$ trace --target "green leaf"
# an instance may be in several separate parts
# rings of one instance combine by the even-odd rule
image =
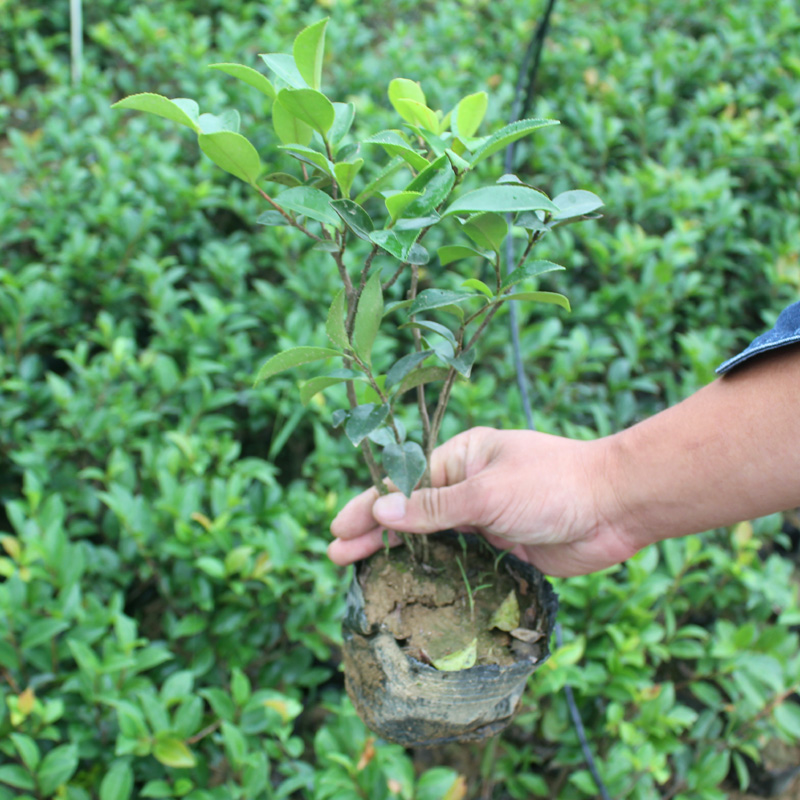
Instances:
[[[216,133],[198,135],[198,142],[201,149],[217,166],[255,187],[256,182],[262,171],[259,155],[253,146],[245,137],[240,134],[229,131],[221,131]]]
[[[345,198],[349,198],[353,182],[364,164],[364,159],[360,158],[351,161],[336,163],[334,167],[335,178]]]
[[[437,669],[441,671],[458,671],[471,668],[477,663],[477,636],[464,648],[442,657],[438,659],[433,659],[431,663]]]
[[[537,212],[526,211],[517,215],[513,222],[514,226],[520,227],[528,231],[545,232],[553,228],[553,223],[544,221]]]
[[[775,708],[773,713],[775,721],[781,729],[796,739],[800,739],[800,705],[790,700],[786,700]]]
[[[134,776],[130,765],[126,759],[117,759],[113,763],[101,782],[99,793],[100,800],[129,800],[132,793]]]
[[[507,275],[503,281],[502,285],[502,289],[507,289],[519,283],[524,280],[535,277],[549,272],[558,271],[562,271],[566,268],[546,260],[536,260],[520,267]]]
[[[318,347],[300,346],[284,351],[269,359],[261,368],[255,382],[258,383],[286,370],[308,363],[328,358],[341,356],[340,352],[332,349]]]
[[[452,130],[461,141],[465,143],[474,136],[485,115],[488,105],[488,95],[484,92],[479,92],[465,97],[458,103],[452,117]]]
[[[442,267],[461,259],[477,256],[487,260],[488,256],[472,248],[459,245],[448,245],[438,249],[437,252]]]
[[[23,790],[33,790],[36,788],[32,775],[20,765],[5,765],[0,767],[0,783],[8,785]]]
[[[383,188],[404,165],[403,159],[398,156],[393,159],[371,180],[368,183],[355,199],[356,203],[362,203],[367,199]]]
[[[383,449],[382,460],[383,466],[388,476],[404,495],[410,496],[414,488],[424,474],[426,467],[426,461],[424,453],[419,445],[413,442],[406,442],[402,444],[392,444]]]
[[[277,96],[277,102],[281,105],[295,117],[324,136],[332,127],[335,117],[335,113],[332,102],[322,93],[313,89],[282,89]]]
[[[319,169],[325,174],[329,176],[333,175],[334,165],[324,154],[307,146],[296,144],[289,144],[285,145],[280,145],[278,149],[286,151],[301,161],[309,164]]]
[[[349,131],[354,120],[355,112],[355,106],[351,103],[346,103],[334,102],[333,105],[335,116],[334,122],[328,135],[328,139],[331,145],[336,148]]]
[[[328,19],[324,18],[302,30],[294,40],[293,49],[293,56],[298,72],[312,89],[320,90],[322,69],[324,56],[325,34]]]
[[[519,139],[540,128],[559,124],[557,120],[528,119],[518,121],[506,126],[491,136],[475,151],[470,160],[473,167],[481,161]]]
[[[489,212],[476,215],[469,218],[463,225],[464,232],[480,247],[497,252],[501,250],[502,244],[508,232],[508,225],[503,215]]]
[[[161,95],[150,93],[141,93],[132,95],[115,103],[110,107],[141,111],[155,115],[186,126],[199,133],[197,122],[199,115],[199,108],[195,101],[183,98],[169,99]]]
[[[462,286],[473,289],[483,294],[489,299],[493,299],[494,294],[487,284],[478,279],[468,279],[462,283]]]
[[[374,229],[374,225],[368,213],[357,203],[348,199],[344,198],[330,201],[330,205],[355,235],[364,240],[371,241],[370,234]]]
[[[30,771],[35,771],[41,759],[39,749],[34,739],[25,734],[17,733],[11,733],[9,735],[24,764]]]
[[[386,390],[392,389],[392,387],[401,383],[411,371],[418,367],[423,361],[433,355],[433,351],[427,350],[428,351],[414,352],[406,355],[399,359],[387,372],[385,386]]]
[[[551,292],[522,292],[505,295],[501,300],[494,301],[499,302],[509,300],[515,300],[530,301],[542,303],[559,305],[567,311],[571,311],[569,300],[564,295]]]
[[[396,221],[413,200],[422,196],[421,192],[398,191],[385,198],[385,204],[391,218],[392,222]]]
[[[407,211],[407,216],[412,217],[424,216],[435,210],[447,200],[455,183],[455,173],[446,157],[442,162],[438,161],[433,162],[430,167],[421,173],[406,187],[405,191],[423,191],[423,197],[413,200]]]
[[[354,322],[352,342],[355,351],[361,359],[367,363],[371,363],[371,354],[373,345],[379,329],[383,313],[383,300],[380,274],[377,270],[368,280],[359,300]]]
[[[553,198],[553,203],[557,206],[559,210],[553,213],[553,220],[563,220],[577,217],[592,213],[604,205],[603,201],[596,195],[591,192],[583,190],[571,190],[562,193]]]
[[[410,390],[418,386],[437,381],[443,381],[449,376],[449,369],[441,367],[422,367],[411,372],[401,383],[396,393],[397,396],[401,395]]]
[[[153,749],[153,754],[158,761],[166,766],[174,768],[193,768],[196,764],[196,759],[189,747],[182,741],[176,738],[171,737],[158,740]]]
[[[420,217],[412,217],[400,218],[396,223],[394,227],[395,231],[414,231],[419,230],[425,227],[429,227],[439,222],[442,218],[434,211],[426,216]]]
[[[322,223],[337,226],[340,218],[331,206],[331,198],[324,191],[305,186],[288,189],[277,196],[276,202],[285,209],[310,218]]]
[[[247,743],[245,737],[239,728],[229,722],[223,722],[221,728],[226,753],[228,758],[236,769],[242,766],[247,756]]]
[[[147,782],[141,789],[141,796],[149,798],[174,798],[174,793],[169,783],[161,779],[156,779]]]
[[[44,758],[37,772],[37,778],[41,795],[48,796],[55,793],[58,788],[68,782],[78,768],[78,754],[76,745],[62,745],[49,752]]]
[[[557,207],[542,193],[528,187],[509,184],[484,187],[467,193],[456,199],[444,212],[444,216],[459,213],[478,213],[482,212],[511,213],[526,210],[535,210],[558,211]]]
[[[349,342],[347,337],[345,325],[346,297],[344,289],[340,289],[335,296],[329,309],[326,324],[326,332],[330,340],[336,345],[344,349],[349,349]]]
[[[422,320],[416,320],[413,322],[406,323],[400,328],[410,327],[417,328],[435,333],[441,336],[455,348],[457,345],[454,334],[447,328],[443,325],[432,321]]]
[[[503,601],[492,616],[489,623],[489,628],[496,628],[508,632],[520,627],[520,610],[518,600],[514,589],[511,589],[508,595]]]
[[[300,399],[303,406],[307,406],[315,395],[332,386],[340,384],[352,378],[324,376],[320,376],[307,381],[301,386],[300,395]]]
[[[472,368],[474,364],[476,356],[476,352],[474,348],[454,356],[448,356],[441,353],[437,353],[438,357],[453,368],[460,374],[466,378],[470,377]]]
[[[412,304],[409,310],[409,314],[413,315],[433,309],[465,302],[475,299],[475,295],[471,293],[457,292],[449,290],[435,289],[426,289],[419,294]]]
[[[401,117],[413,125],[417,125],[422,128],[438,136],[441,132],[440,121],[435,112],[429,108],[424,103],[409,99],[398,99],[394,104]]]
[[[198,119],[198,125],[202,134],[208,134],[217,133],[221,131],[230,131],[235,133],[239,133],[240,125],[240,116],[238,111],[231,109],[220,115],[216,115],[208,113],[201,114]]]
[[[260,54],[260,56],[265,63],[275,74],[279,78],[292,88],[309,88],[307,83],[302,76],[298,69],[293,56],[289,54]]]
[[[370,403],[357,406],[351,410],[345,425],[345,434],[354,446],[358,446],[364,438],[379,427],[387,417],[390,408],[387,404],[377,405]]]
[[[25,631],[21,641],[21,650],[25,652],[53,639],[59,634],[70,627],[69,621],[48,618],[38,620],[29,625]]]
[[[429,164],[428,160],[411,146],[400,131],[394,130],[386,130],[378,133],[365,140],[364,144],[380,144],[390,156],[399,156],[411,166],[415,171],[424,170]]]
[[[369,237],[372,242],[388,252],[400,261],[407,261],[412,247],[416,239],[419,235],[419,231],[378,230],[370,232]]]
[[[212,69],[218,70],[240,80],[258,90],[271,99],[275,100],[276,94],[275,88],[266,76],[254,69],[245,65],[233,63],[216,63],[208,66]]]
[[[272,114],[273,126],[276,134],[283,144],[299,144],[305,146],[309,144],[313,137],[313,129],[296,117],[280,103],[273,103]]]
[[[419,83],[403,78],[395,78],[389,83],[388,90],[388,97],[395,110],[403,117],[403,112],[397,105],[398,101],[409,99],[422,104],[426,104],[426,99],[423,91]],[[403,118],[410,122],[414,120],[405,117]]]

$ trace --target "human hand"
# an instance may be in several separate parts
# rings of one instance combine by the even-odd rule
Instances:
[[[562,577],[596,571],[628,559],[639,548],[615,521],[621,517],[609,474],[604,440],[584,442],[523,430],[505,431],[476,427],[455,437],[434,451],[431,468],[433,489],[416,490],[409,499],[396,491],[381,497],[374,487],[350,501],[332,523],[331,530],[335,538],[328,550],[330,558],[341,566],[371,555],[382,547],[383,530],[423,534],[449,529],[479,533],[499,549],[508,549],[546,573]],[[390,544],[400,541],[395,533],[390,533]]]

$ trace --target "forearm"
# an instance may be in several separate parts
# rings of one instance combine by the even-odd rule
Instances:
[[[681,403],[609,439],[607,480],[615,501],[611,524],[619,524],[639,547],[669,537],[699,532],[800,505],[800,348],[792,346],[764,356],[708,386]]]

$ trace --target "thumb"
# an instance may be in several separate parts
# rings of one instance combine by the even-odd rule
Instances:
[[[449,487],[416,490],[408,499],[400,491],[379,497],[375,502],[372,511],[374,518],[380,523],[390,529],[413,533],[432,533],[458,526],[479,524],[476,515],[474,491],[470,491],[469,482],[465,481]]]

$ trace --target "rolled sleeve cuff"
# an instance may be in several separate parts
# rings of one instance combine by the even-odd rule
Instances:
[[[788,345],[800,342],[800,301],[791,305],[782,311],[774,327],[765,333],[760,335],[753,340],[750,345],[738,354],[727,360],[716,368],[716,374],[723,375],[744,362],[760,354]]]

